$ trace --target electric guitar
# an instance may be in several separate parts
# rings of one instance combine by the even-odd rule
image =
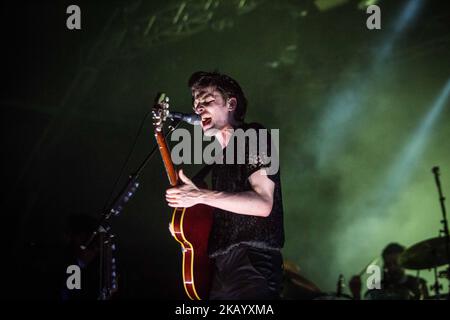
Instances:
[[[212,226],[213,208],[202,204],[198,204],[189,208],[175,208],[172,214],[171,225],[174,238],[180,243],[182,251],[182,273],[184,288],[187,295],[191,300],[198,300],[207,299],[209,294],[211,275],[211,263],[207,253],[209,234]],[[173,164],[170,154],[163,132],[163,126],[169,115],[169,98],[162,93],[157,96],[153,110],[153,118],[154,132],[168,178],[171,186],[177,186],[179,182],[178,176]]]

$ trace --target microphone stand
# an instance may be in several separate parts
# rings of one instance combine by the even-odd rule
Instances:
[[[445,244],[448,268],[447,269],[447,277],[449,284],[449,288],[448,295],[447,299],[450,300],[450,238],[448,226],[448,222],[446,214],[446,210],[444,200],[445,202],[445,198],[443,194],[439,176],[440,176],[439,167],[435,166],[437,167],[433,167],[432,171],[434,175],[439,195],[439,199],[443,216],[441,223],[443,224],[443,228],[444,229],[440,230],[440,234],[443,234],[445,239]],[[435,272],[436,274],[436,269]]]
[[[104,239],[108,239],[112,236],[110,232],[111,227],[108,222],[111,216],[118,216],[122,211],[126,203],[132,198],[139,186],[138,178],[158,148],[158,145],[156,144],[140,165],[135,172],[130,175],[128,181],[122,188],[109,207],[107,207],[91,235],[84,245],[81,245],[81,249],[84,250],[91,246],[95,238],[99,235],[99,243],[100,257],[99,268],[100,292],[98,298],[100,300],[106,300],[109,298],[113,288],[109,288],[107,284],[111,283],[109,279],[105,279],[103,275],[103,271],[105,267],[105,263],[107,263],[104,258],[103,249]],[[181,121],[173,121],[168,130],[165,136],[165,139],[177,128]]]
[[[343,274],[340,274],[338,278],[336,294],[337,297],[341,297],[343,293],[344,283],[344,278]]]

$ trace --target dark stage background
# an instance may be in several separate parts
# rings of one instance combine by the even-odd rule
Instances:
[[[437,164],[441,167],[444,192],[450,195],[450,111],[448,98],[450,87],[450,14],[448,1],[403,0],[395,1],[258,1],[179,1],[45,1],[1,2],[2,76],[1,104],[2,122],[2,233],[7,238],[3,242],[2,264],[4,268],[2,294],[9,298],[58,299],[58,280],[64,248],[64,231],[69,216],[78,213],[100,216],[135,139],[141,122],[151,106],[156,92],[167,91],[175,110],[189,113],[191,100],[187,84],[188,75],[197,70],[218,70],[231,75],[240,82],[249,100],[247,119],[280,130],[280,149],[286,232],[285,258],[299,266],[302,274],[325,291],[334,291],[340,273],[348,279],[376,257],[387,243],[397,241],[406,246],[439,235],[441,213],[431,168]],[[158,153],[140,177],[141,186],[120,217],[114,217],[112,225],[117,237],[117,258],[120,277],[119,297],[126,299],[183,299],[180,269],[180,248],[167,232],[170,214],[163,197],[168,182]],[[151,121],[148,117],[118,185],[122,185],[155,144]],[[366,29],[366,3],[378,3],[382,12],[382,30]],[[66,7],[76,3],[82,10],[81,30],[67,30],[66,25]],[[181,3],[185,3],[180,20],[173,22]],[[425,269],[420,275],[432,282],[431,273]],[[191,175],[198,167],[187,166],[186,171]]]

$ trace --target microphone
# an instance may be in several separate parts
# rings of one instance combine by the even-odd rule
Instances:
[[[199,115],[195,114],[187,114],[179,112],[169,112],[168,118],[175,119],[183,121],[188,123],[192,125],[200,125],[201,123],[201,118]]]

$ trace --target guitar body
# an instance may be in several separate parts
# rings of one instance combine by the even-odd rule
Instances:
[[[211,280],[211,262],[208,256],[208,241],[213,219],[213,208],[205,205],[200,204],[189,208],[175,208],[172,217],[172,225],[175,239],[182,245],[182,274],[185,291],[189,298],[193,300],[208,299]]]

